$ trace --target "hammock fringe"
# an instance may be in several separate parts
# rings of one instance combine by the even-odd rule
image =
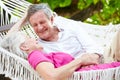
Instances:
[[[40,78],[40,76],[36,73],[38,72],[35,72],[32,68],[27,62],[27,61],[9,52],[1,48],[0,49],[0,74],[5,74],[6,77],[9,77],[13,80],[43,80],[41,79]]]
[[[73,76],[72,74],[72,78],[71,76],[68,80],[120,80],[120,67],[116,67],[118,68],[112,68],[101,70],[97,70],[85,71],[79,72],[75,72]]]

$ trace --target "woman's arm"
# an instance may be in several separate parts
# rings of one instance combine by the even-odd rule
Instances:
[[[79,58],[76,59],[65,65],[58,68],[54,68],[54,65],[52,63],[48,62],[43,62],[39,63],[36,67],[36,71],[46,80],[62,80],[66,79],[72,75],[76,69],[82,66],[83,65],[97,64],[96,58],[95,60],[91,54],[85,54]]]
[[[14,24],[10,30],[9,30],[7,34],[11,34],[10,33],[19,31],[24,24],[26,23],[27,19],[27,10],[24,15],[18,22]]]
[[[80,61],[76,62],[77,61],[73,61],[69,63],[68,64],[58,68],[54,68],[54,65],[52,63],[46,62],[39,63],[36,68],[36,71],[46,80],[62,80],[66,79],[73,74],[73,72],[80,66],[80,62],[79,64]]]

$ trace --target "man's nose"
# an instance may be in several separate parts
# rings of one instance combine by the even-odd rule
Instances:
[[[43,28],[43,26],[39,24],[38,27],[38,28],[41,32]]]

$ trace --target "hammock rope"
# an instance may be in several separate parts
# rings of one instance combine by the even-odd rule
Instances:
[[[33,69],[26,60],[12,53],[11,53],[0,47],[0,74],[5,74],[5,76],[9,77],[13,80],[42,80],[42,79],[34,69],[33,71]],[[82,24],[87,32],[97,41],[104,47],[111,42],[108,41],[110,41],[116,32],[120,27],[120,24],[116,25],[112,25],[112,24],[104,26],[98,25],[92,25],[84,23],[78,22],[80,26]],[[74,74],[67,80],[120,80],[120,67],[116,67],[118,68],[113,68],[102,70],[95,70],[78,72],[74,72]],[[4,1],[0,1],[0,5],[1,9],[4,9],[8,14],[5,15],[9,15],[14,18],[11,18],[10,21],[5,21],[8,23],[2,22],[2,25],[6,25],[17,21],[23,14],[26,9],[30,4],[24,0],[2,0]],[[30,27],[29,29],[27,24],[23,31],[29,35],[30,36],[36,38],[37,36],[33,33],[30,32],[33,31]],[[4,38],[4,34],[5,36],[6,34],[5,30],[4,32],[0,32],[0,41]],[[4,21],[5,20],[1,18],[1,21]],[[63,18],[62,18],[63,20],[65,19]],[[7,17],[6,19],[8,19]],[[7,6],[8,5],[10,6]]]
[[[37,72],[34,70],[33,69],[25,59],[21,58],[14,54],[7,51],[0,47],[0,74],[5,74],[5,76],[9,77],[13,80],[41,80]]]

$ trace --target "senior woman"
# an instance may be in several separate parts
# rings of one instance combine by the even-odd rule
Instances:
[[[90,55],[92,54],[87,55],[87,57],[83,55],[82,57],[75,59],[71,56],[71,55],[60,52],[52,53],[52,52],[48,54],[44,54],[43,50],[44,48],[39,44],[38,43],[35,39],[30,38],[24,35],[22,34],[24,33],[18,32],[13,33],[15,32],[12,33],[8,35],[10,36],[6,36],[2,43],[1,42],[1,47],[2,47],[7,50],[10,51],[10,52],[15,54],[26,59],[27,59],[27,53],[28,55],[28,60],[32,67],[46,80],[60,80],[68,78],[69,76],[73,74],[73,72],[83,65],[84,67],[84,65],[97,64],[97,60],[96,62],[95,59]]]

